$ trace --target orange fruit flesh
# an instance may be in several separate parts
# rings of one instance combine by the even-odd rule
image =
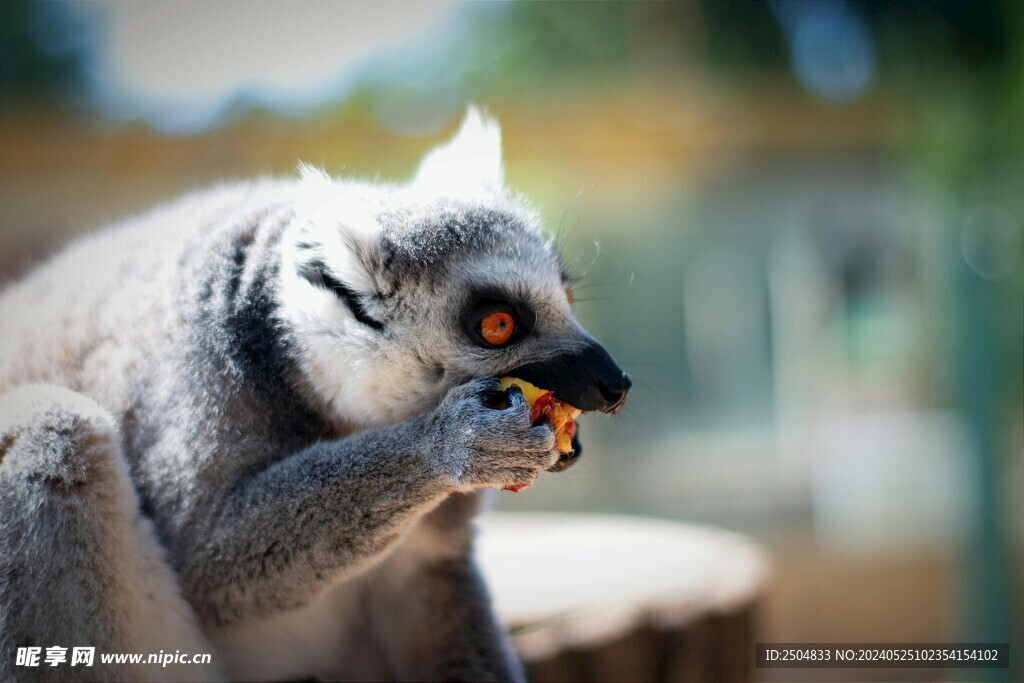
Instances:
[[[498,380],[505,390],[515,385],[521,390],[531,408],[531,418],[535,425],[546,419],[552,426],[555,432],[556,446],[561,453],[569,453],[573,450],[572,439],[576,431],[575,419],[580,415],[582,411],[555,398],[552,392],[538,387],[522,379],[511,377],[503,377]]]

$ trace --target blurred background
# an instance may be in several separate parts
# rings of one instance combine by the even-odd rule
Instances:
[[[1024,501],[1024,2],[738,1],[560,3],[407,1],[383,5],[325,2],[34,3],[0,2],[0,282],[8,282],[64,241],[133,211],[222,179],[292,173],[301,159],[338,174],[400,180],[410,177],[421,155],[453,132],[470,101],[486,107],[503,125],[508,182],[536,203],[578,277],[576,314],[630,371],[636,386],[623,416],[582,419],[586,456],[576,469],[499,503],[503,509],[627,512],[709,524],[746,533],[768,552],[775,568],[759,617],[759,641],[1011,641],[1013,670],[985,673],[989,680],[1021,680]]]

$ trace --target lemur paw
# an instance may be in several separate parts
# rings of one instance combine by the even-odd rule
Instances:
[[[493,486],[515,488],[523,488],[534,480],[539,472],[552,466],[559,459],[553,429],[547,424],[532,426],[530,416],[530,408],[521,391],[515,386],[506,392],[494,377],[473,380],[452,389],[438,408],[440,438],[436,451],[443,454],[453,476],[455,489],[464,490]]]

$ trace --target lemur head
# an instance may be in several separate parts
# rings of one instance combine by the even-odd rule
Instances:
[[[304,167],[295,221],[284,237],[282,310],[309,385],[336,418],[357,426],[373,426],[397,421],[433,408],[449,388],[475,377],[513,375],[555,392],[556,397],[584,410],[618,411],[631,384],[609,355],[574,319],[568,275],[552,242],[541,234],[537,212],[504,188],[500,135],[497,125],[471,108],[454,139],[425,156],[414,179],[405,186],[336,181],[318,171]]]

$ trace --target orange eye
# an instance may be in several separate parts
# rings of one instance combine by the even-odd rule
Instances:
[[[515,325],[513,317],[508,313],[499,311],[490,314],[483,318],[480,330],[482,337],[489,343],[495,346],[502,346],[506,344],[511,340],[514,330]]]

